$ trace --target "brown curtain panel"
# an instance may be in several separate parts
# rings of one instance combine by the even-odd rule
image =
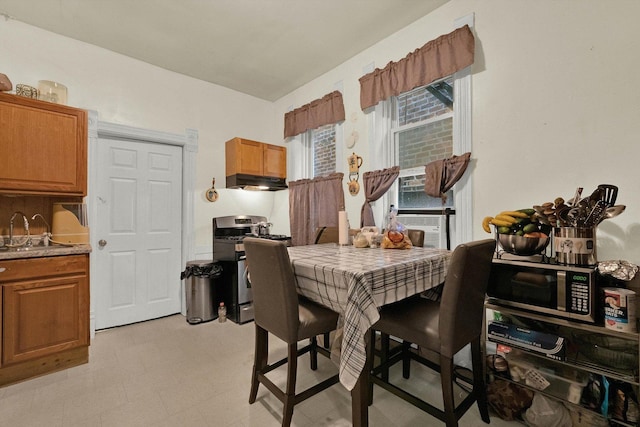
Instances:
[[[372,209],[370,203],[379,199],[384,194],[385,194],[398,176],[400,169],[398,165],[390,168],[375,171],[365,172],[363,175],[363,180],[365,196],[365,202],[361,209],[361,216],[360,227],[371,226],[375,226],[375,223]]]
[[[466,170],[469,162],[471,153],[467,152],[465,154],[431,162],[425,166],[425,192],[432,197],[441,197],[443,204],[446,202],[446,193],[462,176]]]
[[[284,136],[285,138],[297,135],[310,129],[314,129],[323,125],[336,123],[345,120],[345,112],[342,94],[338,90],[326,95],[320,99],[315,100],[310,103],[286,113],[284,119]]]
[[[475,39],[468,25],[466,25],[448,34],[441,36],[410,53],[404,58],[397,62],[389,62],[385,68],[375,70],[359,79],[361,87],[360,100],[362,111],[375,105],[379,102],[421,86],[427,85],[439,79],[452,74],[472,64],[474,60]]]
[[[321,226],[338,226],[338,212],[344,209],[344,192],[342,186],[344,173],[336,173],[312,179],[304,179],[289,182],[289,210],[292,246],[313,244],[316,229]]]

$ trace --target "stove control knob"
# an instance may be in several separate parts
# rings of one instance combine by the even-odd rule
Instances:
[[[98,244],[101,248],[102,247],[106,246],[107,242],[106,240],[102,239],[100,240],[99,240]]]

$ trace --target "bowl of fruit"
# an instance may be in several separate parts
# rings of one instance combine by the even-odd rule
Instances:
[[[483,221],[483,229],[491,234],[491,225],[494,226],[498,241],[503,250],[509,253],[521,256],[529,256],[539,254],[543,252],[551,241],[549,236],[552,229],[550,225],[539,222],[533,209],[521,209],[513,211],[504,211],[493,217],[486,217]]]

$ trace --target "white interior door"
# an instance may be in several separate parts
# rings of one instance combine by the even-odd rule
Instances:
[[[182,151],[181,147],[128,140],[101,138],[97,146],[96,182],[97,220],[94,231],[98,244],[94,249],[96,263],[92,280],[98,280],[101,285],[94,288],[96,330],[160,317],[180,312],[181,306],[181,267]]]

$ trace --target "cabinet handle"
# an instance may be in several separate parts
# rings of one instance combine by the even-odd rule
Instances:
[[[106,246],[107,242],[106,240],[102,239],[100,239],[98,243],[99,246],[102,247]]]
[[[0,267],[0,273],[4,272],[5,270],[6,272],[6,268],[4,267]]]

